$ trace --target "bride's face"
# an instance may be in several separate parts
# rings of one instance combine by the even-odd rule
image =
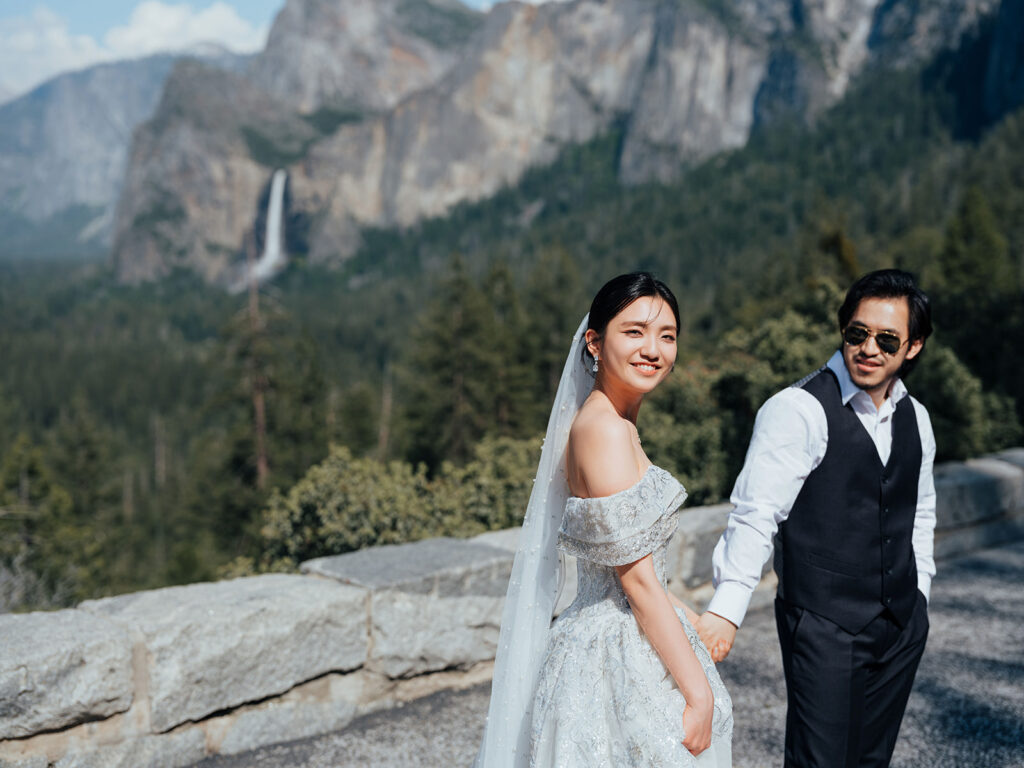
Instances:
[[[598,338],[594,331],[588,331],[589,350],[600,358],[598,375],[604,384],[621,384],[642,393],[650,392],[668,375],[675,361],[677,353],[676,339],[678,330],[672,310],[660,296],[640,298],[628,305],[609,322],[602,337]]]

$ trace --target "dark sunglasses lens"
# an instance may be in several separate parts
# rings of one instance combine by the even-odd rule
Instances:
[[[843,336],[845,341],[852,346],[856,346],[865,342],[869,335],[865,329],[855,326],[850,326],[845,329]]]
[[[875,337],[877,344],[882,351],[888,354],[895,354],[899,349],[902,344],[900,338],[894,334],[882,333],[878,333]]]

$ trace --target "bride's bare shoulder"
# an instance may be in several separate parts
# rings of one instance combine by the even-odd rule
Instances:
[[[637,480],[637,463],[632,442],[632,426],[612,409],[587,402],[577,415],[570,432],[567,459],[570,482],[575,495],[591,497],[610,495],[634,485]]]

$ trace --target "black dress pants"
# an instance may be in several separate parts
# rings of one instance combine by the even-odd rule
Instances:
[[[928,629],[926,600],[919,591],[913,615],[905,627],[901,627],[887,610],[882,613],[857,634],[851,634],[817,614],[777,599],[775,607],[787,689],[787,711],[784,766],[790,768],[883,768],[889,765],[916,671],[925,647]]]

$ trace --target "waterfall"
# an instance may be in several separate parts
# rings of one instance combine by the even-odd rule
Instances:
[[[250,278],[262,282],[277,272],[284,263],[286,255],[284,251],[283,234],[283,202],[287,172],[283,169],[279,169],[274,172],[271,184],[269,203],[266,220],[265,241],[263,253],[253,268]]]

